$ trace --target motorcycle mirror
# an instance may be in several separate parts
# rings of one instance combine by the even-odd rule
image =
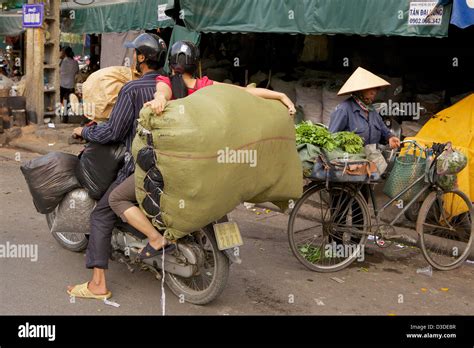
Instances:
[[[396,96],[400,94],[403,90],[403,86],[399,85],[401,86],[399,86],[395,89],[393,94],[395,95],[393,96]]]

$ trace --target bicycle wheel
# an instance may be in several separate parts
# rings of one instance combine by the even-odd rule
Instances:
[[[291,249],[296,258],[308,269],[319,272],[331,272],[340,270],[348,266],[357,259],[364,257],[364,247],[370,228],[370,215],[367,202],[359,191],[355,193],[348,188],[341,185],[337,185],[327,188],[323,185],[317,185],[308,189],[294,207],[290,215],[288,227],[288,236]]]
[[[431,192],[424,201],[420,210],[417,222],[417,231],[420,237],[421,249],[426,260],[433,267],[439,270],[451,270],[461,265],[468,257],[472,247],[474,227],[472,223],[474,219],[474,211],[473,206],[469,198],[463,193],[457,190],[448,192],[436,191]]]
[[[416,222],[418,218],[422,202],[414,202],[410,208],[404,212],[404,215],[408,221],[417,223]]]

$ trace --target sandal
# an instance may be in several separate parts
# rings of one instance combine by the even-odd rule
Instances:
[[[147,244],[147,245],[143,248],[138,257],[141,261],[142,260],[155,257],[163,254],[163,252],[168,253],[175,250],[176,246],[174,243],[167,244],[163,247],[159,249],[158,250],[154,248],[148,243]]]
[[[67,290],[67,293],[71,296],[88,299],[97,299],[102,300],[110,298],[112,294],[109,290],[106,294],[98,295],[97,295],[91,292],[88,287],[89,282],[87,282],[82,284],[76,285],[71,289],[73,290]]]

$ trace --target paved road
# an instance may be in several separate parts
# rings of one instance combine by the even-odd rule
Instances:
[[[286,216],[272,212],[267,215],[262,208],[255,212],[239,206],[230,216],[239,223],[246,244],[241,248],[243,264],[232,266],[228,285],[221,297],[211,304],[203,307],[182,303],[166,288],[166,314],[206,314],[229,315],[252,314],[373,314],[377,315],[430,314],[474,314],[474,265],[467,263],[459,269],[448,272],[434,272],[432,277],[416,274],[416,269],[427,266],[418,249],[391,247],[383,251],[376,248],[368,248],[365,260],[337,273],[329,274],[319,274],[306,270],[291,254],[286,237]],[[37,156],[37,154],[10,149],[0,148],[0,243],[38,244],[38,259],[35,263],[28,259],[0,258],[0,314],[161,314],[160,300],[161,294],[160,284],[151,273],[143,272],[130,273],[125,265],[112,261],[108,274],[109,286],[114,294],[113,300],[120,304],[119,308],[108,306],[98,301],[76,299],[76,303],[70,303],[65,290],[67,285],[88,280],[90,273],[84,266],[84,254],[70,252],[60,247],[50,235],[44,217],[36,212],[23,177],[19,169],[21,163]],[[333,277],[341,279],[343,283],[336,282]],[[14,160],[19,153],[21,162]]]

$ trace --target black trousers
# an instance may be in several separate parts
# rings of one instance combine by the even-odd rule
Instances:
[[[74,88],[70,89],[60,87],[60,100],[61,104],[64,100],[66,100],[66,104],[64,106],[64,110],[62,115],[62,122],[64,123],[68,123],[69,112],[71,107],[70,104],[70,94],[74,93]]]
[[[111,238],[113,229],[118,219],[118,217],[109,205],[109,197],[111,193],[121,182],[115,181],[108,189],[102,198],[98,202],[90,217],[90,224],[91,230],[86,255],[86,267],[90,269],[93,268],[108,269],[108,262],[111,255]]]
[[[69,96],[75,92],[75,89],[73,88],[69,89],[69,88],[60,87],[60,102],[64,102],[63,101],[65,98],[69,104]]]

